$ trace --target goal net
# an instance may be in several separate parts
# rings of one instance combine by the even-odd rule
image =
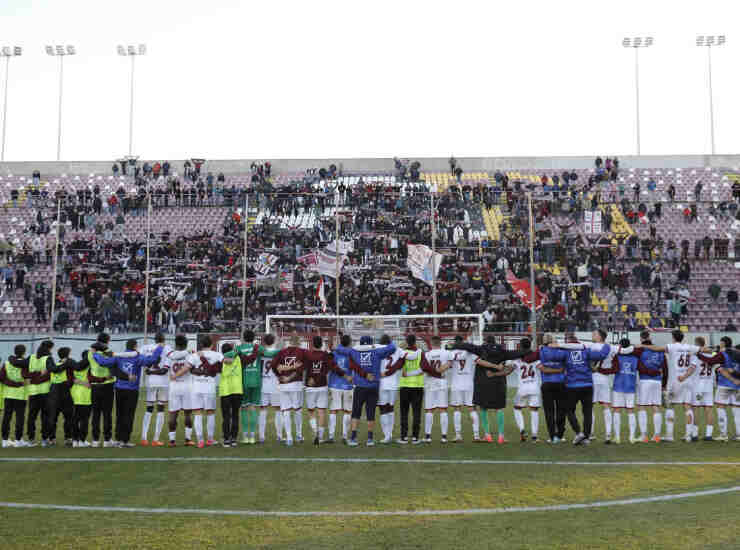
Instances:
[[[356,343],[363,336],[371,336],[376,343],[383,334],[388,334],[396,343],[409,334],[414,334],[419,342],[427,344],[435,333],[445,342],[451,342],[457,336],[474,343],[481,343],[483,339],[484,320],[481,314],[439,314],[435,315],[377,315],[373,316],[351,315],[319,315],[307,316],[285,315],[267,315],[266,320],[266,333],[272,333],[283,342],[295,337],[304,345],[308,343],[312,337],[318,335],[335,345],[339,343],[339,336],[348,333]]]

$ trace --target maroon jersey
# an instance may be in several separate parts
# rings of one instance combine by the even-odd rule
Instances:
[[[280,351],[272,360],[270,367],[276,375],[280,384],[287,384],[297,382],[302,382],[303,372],[306,365],[306,354],[308,350],[293,346],[290,346]]]
[[[313,349],[309,350],[305,350],[303,367],[306,373],[306,387],[317,388],[328,386],[328,374],[330,370],[341,376],[345,376],[344,371],[338,367],[332,354],[320,350]]]

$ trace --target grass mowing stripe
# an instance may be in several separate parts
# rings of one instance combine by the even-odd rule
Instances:
[[[292,512],[288,511],[221,510],[205,509],[117,507],[43,504],[0,502],[0,507],[22,509],[37,509],[71,511],[119,512],[153,514],[173,514],[224,515],[268,517],[345,517],[368,516],[426,516],[473,515],[531,512],[563,511],[578,509],[598,508],[660,502],[722,494],[740,491],[740,486],[649,497],[575,504],[556,505],[533,507],[486,508],[472,509],[444,510],[355,511],[351,512],[307,511]]]
[[[391,463],[420,464],[487,465],[540,465],[563,466],[701,466],[706,465],[729,466],[740,466],[740,461],[735,462],[729,461],[557,461],[535,460],[496,460],[474,459],[388,458],[362,458],[340,457],[336,458],[306,457],[147,457],[103,457],[99,458],[73,457],[2,457],[0,462],[19,463],[37,463],[41,462],[64,463],[147,462],[202,462],[285,463]]]

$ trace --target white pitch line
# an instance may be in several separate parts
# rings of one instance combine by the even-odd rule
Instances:
[[[0,463],[38,463],[42,462],[61,463],[123,463],[158,462],[162,463],[173,462],[203,462],[270,463],[336,463],[417,464],[489,465],[529,465],[562,466],[700,466],[708,465],[727,466],[740,466],[740,461],[579,461],[515,460],[455,459],[409,458],[315,457],[210,457],[201,457],[37,457],[0,457]]]
[[[209,509],[119,507],[21,503],[11,502],[0,502],[0,508],[56,510],[82,512],[90,511],[95,512],[162,514],[181,514],[268,517],[342,517],[375,516],[428,516],[473,515],[531,512],[545,512],[608,507],[670,501],[691,498],[723,494],[740,491],[740,486],[649,497],[585,503],[527,507],[482,508],[447,510],[408,510],[386,511],[296,511],[223,510]]]

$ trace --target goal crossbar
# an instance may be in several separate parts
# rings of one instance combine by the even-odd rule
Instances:
[[[482,314],[441,314],[395,315],[330,315],[326,314],[314,315],[290,315],[276,314],[266,316],[266,332],[269,333],[281,321],[303,322],[309,324],[313,321],[317,321],[326,328],[340,330],[347,332],[360,331],[372,328],[379,330],[395,330],[399,332],[406,330],[410,322],[417,320],[438,321],[449,319],[453,321],[453,332],[458,332],[457,321],[462,319],[476,322],[472,333],[478,344],[483,341],[484,318]],[[372,327],[367,327],[368,323]]]

